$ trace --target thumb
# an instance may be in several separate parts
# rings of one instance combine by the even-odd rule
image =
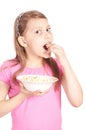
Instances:
[[[19,82],[19,85],[22,89],[24,86],[22,82]]]

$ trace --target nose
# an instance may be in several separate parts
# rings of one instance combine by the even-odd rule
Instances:
[[[52,41],[53,39],[53,37],[52,33],[48,32],[46,32],[45,35],[45,39],[49,41]]]

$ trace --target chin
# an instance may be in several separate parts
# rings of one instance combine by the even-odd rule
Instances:
[[[44,58],[46,58],[46,59],[51,57],[51,54],[47,54],[49,55],[45,55]]]

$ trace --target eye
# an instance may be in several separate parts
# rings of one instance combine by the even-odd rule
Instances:
[[[36,34],[40,34],[42,32],[40,30],[36,30],[35,32]]]
[[[47,32],[51,32],[51,28],[47,28],[46,30]]]

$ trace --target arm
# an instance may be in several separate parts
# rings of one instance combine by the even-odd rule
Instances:
[[[4,83],[0,81],[0,117],[1,117],[10,112],[15,108],[21,103],[23,102],[26,97],[25,94],[24,96],[22,92],[21,92],[17,95],[14,97],[10,99],[6,99],[6,97],[8,93],[9,89],[8,90],[9,87]]]
[[[83,101],[83,93],[79,82],[73,70],[72,69],[72,68],[69,62],[63,49],[63,48],[58,45],[52,44],[54,45],[49,45],[49,50],[54,53],[55,53],[56,57],[58,58],[60,62],[63,67],[64,71],[63,75],[62,84],[65,92],[69,100],[72,105],[77,107],[81,105]]]
[[[4,82],[0,81],[0,117],[1,117],[7,114],[17,107],[19,105],[28,97],[29,99],[30,96],[39,95],[43,95],[49,91],[45,91],[44,93],[42,93],[39,91],[31,92],[26,90],[22,84],[20,82],[20,90],[19,94],[18,94],[10,99],[6,99],[9,89],[9,88]]]
[[[81,105],[83,100],[83,95],[82,91],[81,86],[75,74],[72,69],[70,64],[68,60],[66,58],[66,61],[64,63],[63,68],[64,66],[64,71],[62,83],[63,87],[70,102],[73,106],[77,107]]]

